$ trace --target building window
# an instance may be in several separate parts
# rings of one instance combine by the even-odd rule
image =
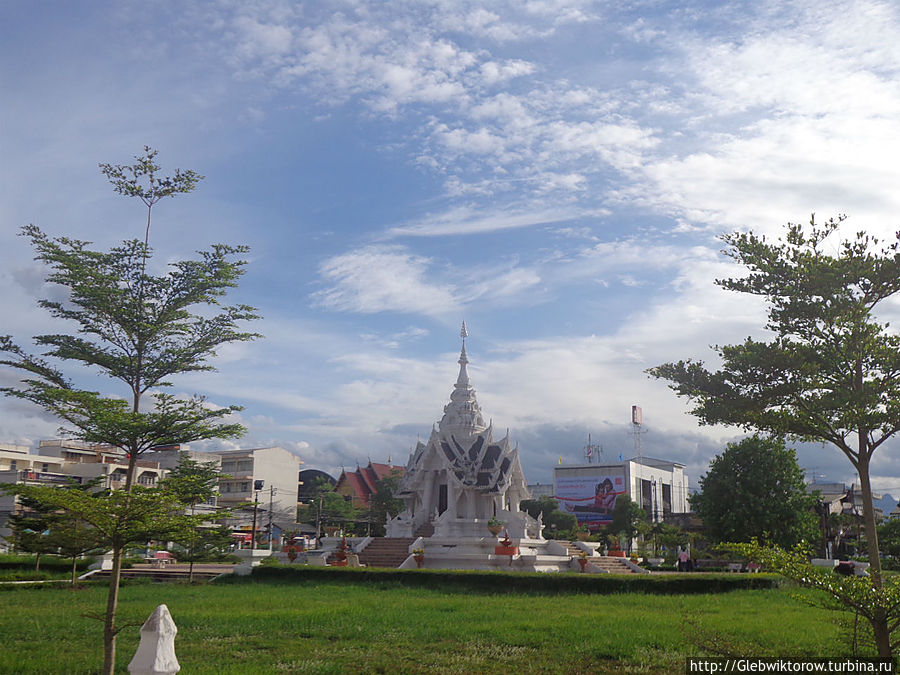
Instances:
[[[253,464],[252,460],[241,460],[237,462],[237,472],[249,472],[253,470]]]
[[[222,462],[222,472],[229,473],[235,471],[236,464],[234,461]]]
[[[48,472],[49,470],[49,464],[47,463],[42,463],[42,467],[41,471],[44,472]]]
[[[249,492],[250,490],[250,486],[249,482],[242,482],[241,485],[241,491],[244,492]]]
[[[17,468],[17,460],[10,460],[10,470],[16,470]]]

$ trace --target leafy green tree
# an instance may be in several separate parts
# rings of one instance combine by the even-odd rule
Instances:
[[[624,534],[629,542],[639,533],[643,530],[643,524],[648,522],[648,517],[644,509],[627,495],[623,494],[617,497],[608,529],[611,533]]]
[[[400,479],[402,475],[399,470],[395,470],[390,474],[378,480],[375,485],[375,492],[369,497],[369,506],[366,512],[366,517],[372,536],[385,536],[385,525],[388,514],[395,516],[406,508],[403,501],[394,496],[398,489]]]
[[[69,512],[63,512],[63,516],[51,529],[49,535],[51,540],[57,547],[58,555],[71,559],[71,585],[75,586],[77,579],[77,561],[82,556],[100,553],[104,550],[102,546],[103,539],[99,532],[89,523],[83,519]]]
[[[828,443],[842,451],[860,477],[872,583],[875,589],[883,588],[869,467],[874,452],[900,430],[900,336],[876,317],[876,311],[900,290],[900,254],[897,241],[885,246],[863,232],[839,242],[832,239],[842,219],[819,224],[812,218],[808,227],[789,223],[784,237],[774,241],[750,232],[724,235],[726,254],[747,268],[747,275],[715,282],[726,289],[764,298],[768,304],[768,341],[747,338],[743,343],[714,348],[723,365],[716,371],[708,370],[701,361],[684,360],[649,369],[650,375],[668,380],[672,389],[695,402],[692,411],[704,424],[729,424],[778,436]],[[875,637],[880,656],[891,654],[887,620],[876,613]]]
[[[653,523],[652,528],[650,532],[653,544],[653,550],[655,555],[662,546],[668,551],[674,552],[679,546],[685,546],[689,541],[688,534],[681,528],[673,524],[661,522]]]
[[[75,581],[75,571],[78,557],[96,550],[98,546],[97,533],[88,525],[79,519],[66,512],[24,494],[17,497],[19,512],[9,517],[9,526],[12,531],[12,541],[19,550],[35,553],[36,569],[39,569],[41,553],[57,554],[72,558],[73,562],[73,585]],[[102,477],[97,478],[79,483],[70,478],[66,484],[54,487],[63,490],[79,490],[85,492],[93,492],[99,490]],[[6,490],[15,495],[15,488],[10,485]]]
[[[240,322],[257,318],[254,309],[245,305],[221,306],[218,301],[237,284],[245,262],[233,259],[248,249],[215,244],[197,259],[171,263],[165,274],[147,273],[152,254],[149,241],[152,208],[164,198],[192,191],[202,176],[178,169],[173,177],[160,177],[154,149],[146,148],[133,165],[100,165],[117,193],[138,198],[146,207],[147,219],[144,241],[129,240],[107,252],[91,250],[89,242],[66,238],[50,238],[34,225],[23,228],[23,234],[30,239],[38,260],[49,268],[48,282],[64,288],[66,301],[40,300],[40,305],[54,317],[74,324],[74,333],[43,334],[33,339],[43,352],[40,356],[29,354],[7,337],[0,337],[0,351],[8,356],[0,364],[25,372],[21,385],[0,389],[4,394],[30,401],[61,419],[70,435],[85,441],[112,445],[122,449],[129,458],[124,497],[108,512],[131,521],[127,506],[143,508],[142,500],[130,501],[138,457],[149,448],[211,438],[234,438],[243,434],[243,427],[223,420],[238,407],[210,407],[201,397],[177,398],[159,391],[173,375],[214,369],[208,362],[220,345],[254,339],[258,335],[239,330]],[[113,547],[113,565],[104,629],[104,674],[114,671],[116,627],[115,620],[123,549],[118,544]],[[58,363],[73,363],[98,370],[102,374],[125,385],[128,399],[80,388],[63,374]]]
[[[892,576],[886,579],[880,588],[874,587],[869,577],[853,575],[841,576],[826,568],[810,564],[811,551],[802,544],[788,550],[775,546],[765,546],[755,542],[728,545],[729,549],[742,556],[759,563],[804,586],[821,590],[830,601],[825,605],[829,608],[853,612],[855,627],[857,617],[863,618],[870,628],[869,639],[880,652],[877,628],[883,621],[887,628],[888,648],[891,652],[900,645],[897,628],[900,624],[900,576]],[[859,622],[860,629],[864,629],[865,623]]]
[[[50,527],[55,524],[57,517],[56,510],[52,507],[24,496],[17,498],[19,511],[8,518],[8,525],[11,531],[10,540],[17,551],[35,554],[35,570],[39,570],[41,557],[45,553],[54,553],[57,545],[49,539]]]
[[[708,473],[699,480],[700,490],[690,498],[691,507],[701,519],[710,538],[718,542],[749,542],[754,539],[771,541],[785,548],[791,548],[802,540],[813,541],[817,538],[816,517],[814,511],[816,498],[806,492],[803,472],[797,462],[794,450],[787,448],[781,440],[754,435],[737,442],[728,444],[724,452],[713,459]]]
[[[350,500],[335,492],[335,486],[325,479],[318,479],[311,491],[311,498],[309,503],[302,505],[298,508],[298,520],[307,522],[316,523],[317,529],[316,535],[318,539],[321,535],[321,528],[325,526],[338,526],[342,527],[357,520],[358,512]]]
[[[520,509],[528,513],[531,517],[536,518],[543,513],[542,520],[546,533],[554,537],[563,536],[577,527],[577,517],[559,510],[558,502],[554,497],[543,496],[538,499],[524,500],[520,503]]]
[[[177,464],[160,483],[160,487],[166,490],[188,508],[193,509],[199,504],[208,502],[216,495],[219,479],[227,477],[220,472],[216,461],[201,462],[194,460],[187,452],[181,452]]]
[[[225,476],[219,472],[217,461],[201,462],[192,459],[187,453],[182,452],[176,465],[161,483],[160,487],[186,507],[190,515],[194,516],[197,505],[210,502],[217,493],[218,481]],[[223,533],[220,528],[213,528],[210,523],[204,523],[194,527],[189,527],[177,533],[171,540],[183,549],[179,554],[179,560],[189,563],[189,581],[193,582],[193,567],[195,562],[206,560],[211,556],[223,553],[231,542],[230,531]],[[217,511],[216,518],[228,517],[226,511]]]
[[[188,580],[193,580],[192,573],[194,563],[216,561],[221,560],[228,555],[233,540],[231,528],[223,525],[217,526],[211,526],[208,522],[204,522],[188,529],[185,533],[178,533],[172,540],[180,549],[177,554],[179,562],[189,562],[191,573]]]
[[[900,561],[900,519],[896,518],[891,518],[878,526],[878,534],[881,551],[886,555],[891,556],[896,561]]]

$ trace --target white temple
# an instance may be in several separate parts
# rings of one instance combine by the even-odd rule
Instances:
[[[427,444],[419,442],[411,455],[397,493],[406,505],[406,510],[387,524],[388,537],[409,537],[433,530],[433,538],[488,536],[487,523],[493,517],[503,522],[512,538],[540,537],[538,522],[519,510],[520,501],[529,498],[526,480],[519,459],[518,448],[511,447],[508,434],[499,441],[494,441],[492,425],[486,424],[468,375],[465,340],[468,335],[464,321],[460,334],[463,340],[459,362],[459,375],[441,420],[433,429]]]
[[[468,376],[465,340],[469,335],[463,322],[459,375],[441,420],[433,429],[427,443],[418,443],[412,452],[396,494],[405,504],[404,512],[386,521],[387,537],[358,537],[345,540],[353,548],[355,564],[414,568],[488,570],[500,568],[523,571],[557,572],[576,571],[599,573],[641,571],[635,564],[621,559],[612,560],[599,555],[599,543],[545,540],[542,534],[542,518],[534,519],[520,509],[520,504],[529,494],[517,447],[511,447],[508,433],[499,441],[494,441],[492,426],[485,421]],[[344,541],[334,537],[324,539],[323,549],[307,557],[311,564],[324,564]],[[488,528],[492,517],[502,524],[501,532],[493,533]]]

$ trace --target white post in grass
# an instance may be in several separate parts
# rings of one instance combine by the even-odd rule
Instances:
[[[141,627],[140,643],[134,657],[127,668],[131,675],[174,675],[181,670],[175,653],[174,640],[177,633],[177,628],[166,605],[161,603]]]

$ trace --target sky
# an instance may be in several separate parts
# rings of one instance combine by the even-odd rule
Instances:
[[[97,164],[129,164],[146,144],[157,149],[164,172],[190,168],[205,176],[195,192],[155,206],[150,240],[159,268],[216,243],[249,245],[247,272],[228,300],[256,306],[263,318],[250,327],[265,338],[219,349],[216,372],[178,377],[171,393],[205,395],[213,405],[240,404],[247,435],[238,441],[191,445],[208,450],[282,445],[311,467],[334,473],[373,461],[405,464],[412,447],[440,418],[458,372],[460,322],[468,323],[469,375],[496,434],[518,444],[528,482],[551,482],[554,465],[581,461],[589,433],[607,462],[642,454],[683,463],[694,487],[713,456],[744,434],[736,428],[700,426],[665,383],[648,378],[646,368],[687,357],[715,361],[710,346],[763,337],[764,305],[716,287],[713,280],[741,274],[722,253],[721,234],[742,229],[777,237],[786,223],[848,214],[842,229],[890,237],[900,226],[900,16],[896,3],[871,1],[711,2],[552,0],[318,0],[304,3],[273,0],[95,0],[89,3],[13,0],[0,4],[0,329],[27,347],[33,335],[61,330],[35,303],[53,293],[19,228],[32,222],[50,235],[90,240],[103,249],[142,235],[145,213],[140,203],[114,194]],[[23,401],[0,400],[0,442],[32,444],[55,435],[59,423]],[[833,447],[796,445],[801,466],[817,481],[853,481],[849,462]],[[872,470],[875,488],[900,490],[900,442],[879,449]],[[641,405],[645,424],[636,440],[630,423],[631,405]],[[125,395],[114,382],[95,375],[90,384],[110,395]],[[0,371],[0,383],[15,382],[14,374]],[[884,310],[900,316],[900,302]]]

